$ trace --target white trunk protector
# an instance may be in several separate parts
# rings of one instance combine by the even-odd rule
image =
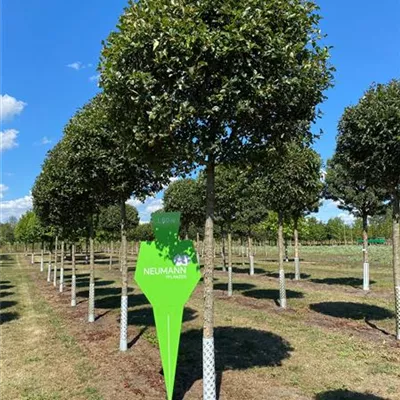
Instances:
[[[285,274],[283,269],[280,269],[279,272],[279,281],[280,299],[280,305],[282,308],[286,308],[286,298],[285,279]]]
[[[203,400],[216,400],[216,384],[215,367],[214,344],[214,338],[203,338]]]
[[[365,291],[369,291],[369,284],[370,280],[369,277],[369,263],[363,263],[363,290]]]
[[[74,307],[76,306],[76,274],[72,275],[71,290],[71,306]]]
[[[128,296],[124,295],[125,296],[121,296],[121,305],[120,326],[120,351],[126,351],[127,349],[127,326],[128,304]]]

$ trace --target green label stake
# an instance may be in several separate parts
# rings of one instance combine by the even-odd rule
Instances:
[[[188,240],[180,241],[178,235],[180,220],[180,213],[176,212],[169,213],[158,213],[152,214],[152,224],[156,239],[154,242],[141,242],[135,274],[135,280],[151,304],[153,308],[168,400],[172,400],[182,320],[184,306],[198,282],[200,278],[200,268],[198,264],[193,242]]]

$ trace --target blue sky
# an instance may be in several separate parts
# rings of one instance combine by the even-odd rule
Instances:
[[[29,193],[35,178],[38,174],[47,151],[61,138],[63,127],[76,110],[97,92],[96,68],[101,48],[101,42],[115,26],[128,0],[76,0],[62,1],[38,0],[34,1],[12,0],[2,2],[1,61],[1,76],[2,114],[1,129],[2,135],[0,196],[2,221],[13,215],[18,216],[31,206]],[[318,0],[322,14],[321,30],[328,35],[324,42],[333,46],[331,63],[336,67],[335,87],[327,92],[328,100],[320,106],[324,114],[314,129],[321,129],[325,132],[315,146],[325,161],[334,151],[337,122],[345,106],[355,103],[372,82],[385,82],[400,75],[400,2],[396,0],[386,0],[382,2],[354,0]],[[340,214],[347,222],[352,220],[347,214],[343,213],[331,202],[325,202],[317,216],[323,220]],[[147,220],[151,211],[161,206],[160,193],[156,199],[148,199],[143,205],[131,200],[138,208],[143,220]]]

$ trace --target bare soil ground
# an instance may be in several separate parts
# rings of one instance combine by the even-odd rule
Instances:
[[[242,258],[235,259],[234,296],[229,299],[226,292],[227,274],[218,269],[215,275],[215,333],[218,391],[220,399],[259,399],[304,400],[357,399],[361,400],[400,399],[400,345],[394,338],[394,320],[390,264],[379,252],[379,268],[372,270],[371,292],[366,294],[361,289],[359,263],[355,253],[348,249],[342,254],[324,254],[324,249],[316,249],[304,255],[302,282],[292,281],[293,263],[287,263],[288,310],[281,310],[278,303],[277,266],[273,251],[256,258],[256,276],[248,276],[248,264],[242,265]],[[70,307],[70,270],[67,262],[65,291],[61,295],[39,270],[38,256],[33,267],[23,255],[1,255],[1,332],[2,340],[1,399],[86,399],[90,400],[165,399],[164,384],[151,306],[133,281],[134,258],[130,260],[129,336],[130,346],[126,353],[119,352],[119,328],[120,274],[117,261],[109,271],[106,255],[96,254],[96,322],[87,323],[88,265],[78,265],[78,306]],[[175,399],[202,399],[201,339],[202,335],[202,285],[199,284],[185,309],[175,388]]]

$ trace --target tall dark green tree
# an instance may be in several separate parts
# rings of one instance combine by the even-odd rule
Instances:
[[[393,212],[393,258],[394,284],[396,311],[396,336],[400,341],[400,135],[400,80],[394,80],[386,84],[380,84],[371,86],[360,100],[357,105],[346,108],[339,123],[339,131],[336,152],[339,162],[350,169],[360,171],[361,176],[368,176],[374,186],[386,191],[391,203]]]
[[[321,161],[319,155],[306,144],[293,141],[280,148],[268,150],[268,157],[261,157],[261,164],[254,169],[253,175],[258,177],[264,190],[262,196],[269,208],[278,214],[278,236],[279,270],[280,302],[281,307],[286,308],[285,274],[283,265],[284,243],[283,226],[292,216],[294,220],[294,227],[296,247],[295,258],[297,258],[296,271],[297,279],[300,275],[298,245],[298,220],[304,214],[314,210],[318,201],[322,188],[320,176]]]
[[[38,218],[34,211],[28,211],[23,215],[21,217],[15,227],[15,237],[17,241],[24,243],[26,252],[28,244],[32,244],[31,262],[33,265],[34,259],[35,243],[41,241],[42,233],[42,227]]]
[[[385,211],[385,207],[383,200],[385,199],[385,191],[371,184],[369,177],[365,175],[365,170],[357,168],[351,169],[352,165],[346,164],[344,165],[337,161],[338,156],[334,156],[328,163],[328,167],[326,177],[325,197],[338,202],[338,207],[345,210],[362,219],[363,253],[363,290],[369,290],[369,271],[368,248],[368,218]]]
[[[241,230],[242,234],[246,237],[247,241],[249,262],[249,274],[254,276],[254,260],[253,235],[255,226],[263,220],[268,214],[268,203],[266,202],[264,197],[265,189],[263,180],[253,176],[247,170],[237,177],[241,180],[241,190],[239,196],[236,200],[238,210],[235,224],[237,229]]]
[[[115,204],[119,204],[121,215],[121,266],[122,276],[120,333],[120,351],[127,351],[127,319],[128,297],[127,244],[127,229],[126,202],[132,195],[137,198],[142,199],[157,192],[167,182],[161,167],[159,175],[154,169],[150,168],[128,141],[119,132],[123,124],[113,118],[112,109],[104,94],[100,93],[88,103],[70,120],[65,129],[65,140],[70,148],[69,157],[70,166],[77,173],[81,175],[87,189],[95,199],[92,205],[91,215],[98,214],[100,207]],[[93,232],[92,228],[90,237],[91,249],[91,269],[89,291],[89,317],[90,321],[94,320],[94,277]]]
[[[215,166],[242,159],[248,162],[253,150],[276,140],[285,141],[297,133],[293,128],[300,121],[314,121],[317,106],[324,98],[323,92],[331,83],[331,70],[327,64],[328,48],[320,46],[319,17],[316,6],[312,1],[296,0],[290,2],[254,0],[243,2],[227,0],[193,2],[165,0],[146,0],[138,2],[131,1],[119,21],[118,30],[110,34],[102,52],[100,84],[115,107],[117,121],[121,122],[125,134],[152,164],[169,163],[170,169],[203,165],[207,175],[205,243],[203,356],[204,360],[204,398],[215,398],[213,322],[213,254]]]
[[[186,179],[180,179],[170,183],[167,189],[165,190],[163,199],[164,207],[164,211],[168,212],[171,211],[177,211],[181,212],[181,230],[186,239],[188,236],[190,224],[198,227],[202,224],[204,217],[204,211],[205,207],[204,200],[204,192],[202,187],[197,180],[189,178]]]
[[[70,150],[66,142],[62,139],[48,154],[43,165],[40,175],[36,179],[32,191],[34,209],[44,227],[50,228],[56,237],[53,281],[56,287],[57,281],[58,235],[62,240],[69,239],[73,244],[72,250],[76,249],[74,243],[82,233],[86,231],[92,210],[92,205],[96,200],[85,184],[86,182],[74,168],[69,161]],[[72,265],[71,288],[71,306],[76,306],[76,272],[74,261]],[[64,287],[63,274],[63,268],[61,265],[60,274],[60,292]],[[50,282],[51,264],[51,252],[50,254],[48,278]],[[63,263],[63,256],[60,261]],[[73,253],[73,262],[75,257]]]
[[[101,210],[98,219],[98,229],[102,234],[111,244],[109,265],[111,269],[113,259],[114,245],[114,241],[121,238],[121,209],[120,205],[111,205],[113,206],[106,207]],[[133,236],[133,232],[139,223],[138,209],[128,204],[125,206],[126,210],[126,226],[127,236]]]

